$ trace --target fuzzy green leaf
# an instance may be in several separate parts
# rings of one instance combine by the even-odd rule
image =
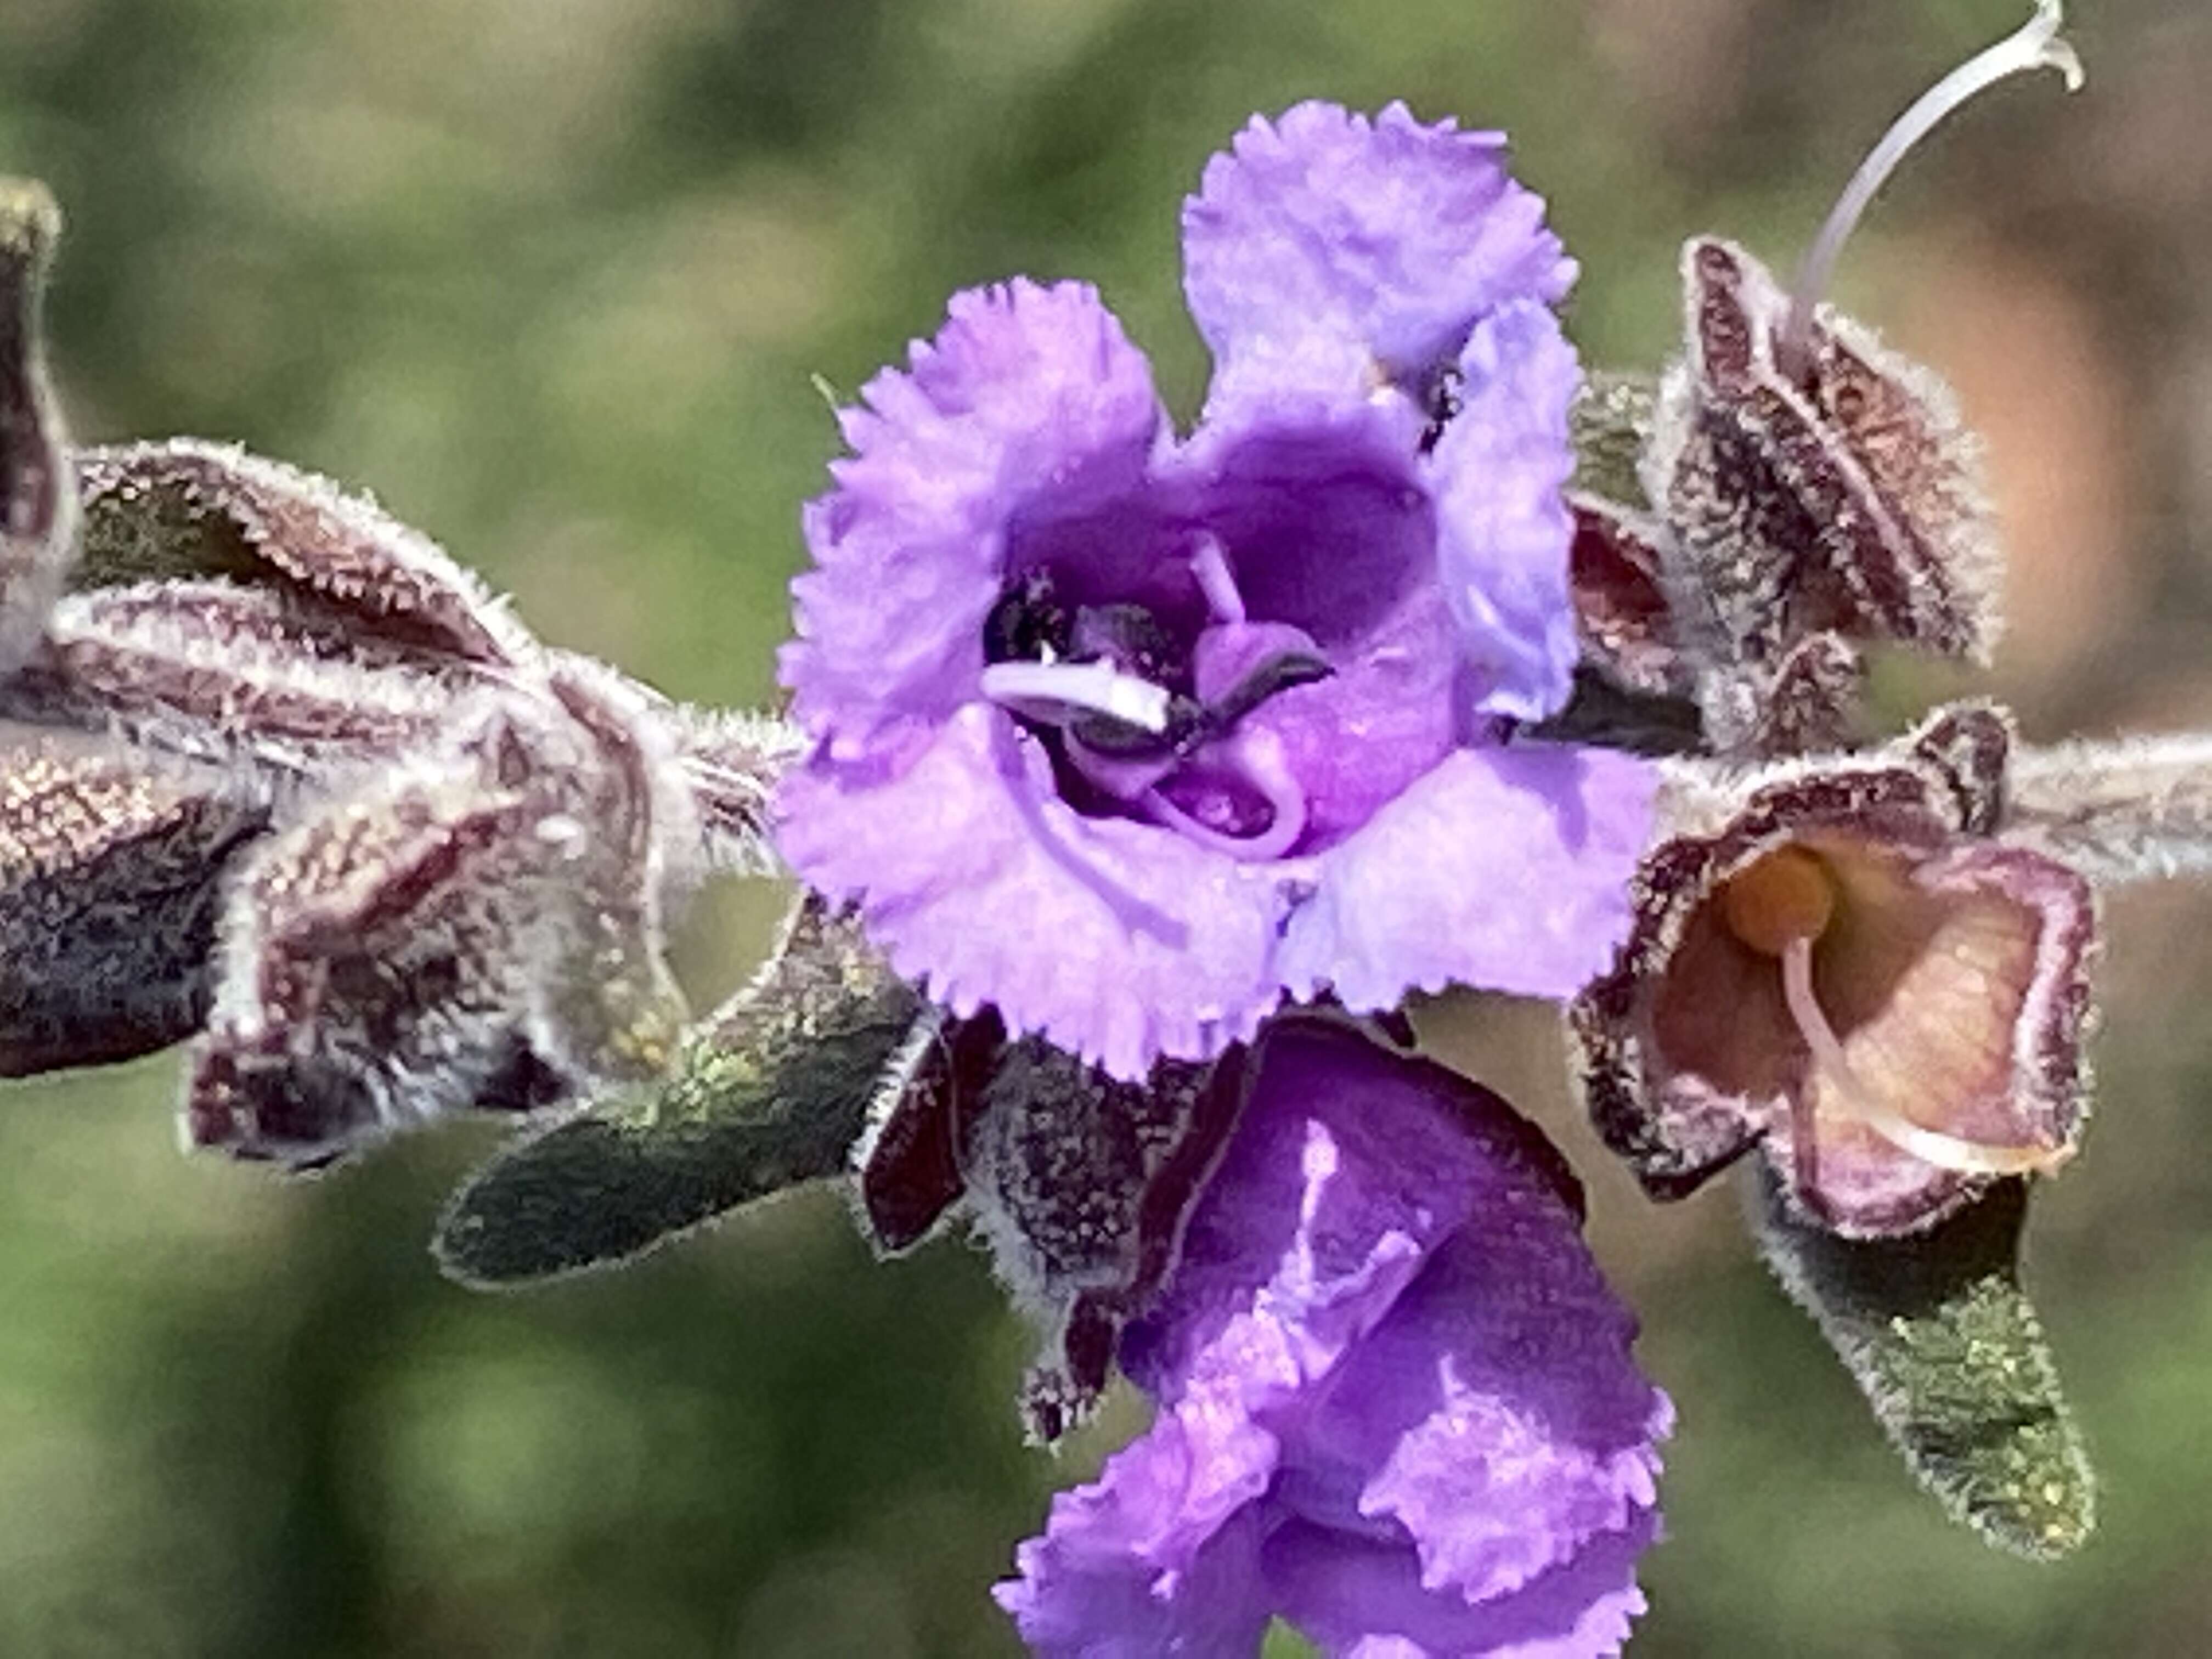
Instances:
[[[1760,1246],[1784,1286],[1817,1321],[1923,1486],[1992,1544],[2036,1559],[2055,1559],[2078,1547],[2094,1528],[2094,1477],[2067,1405],[2037,1315],[2018,1281],[2018,1248],[2027,1196],[2024,1182],[2002,1182],[1978,1203],[1921,1236],[1863,1242],[1846,1241],[1784,1214],[1771,1180],[1754,1203]]]
[[[1577,463],[1571,488],[1634,510],[1649,511],[1649,503],[1638,474],[1641,458],[1650,433],[1657,397],[1656,385],[1647,376],[1597,371],[1588,377],[1570,408],[1570,428]]]
[[[663,1082],[617,1097],[497,1155],[454,1194],[441,1220],[433,1249],[447,1275],[477,1287],[507,1287],[623,1261],[754,1200],[842,1170],[872,1104],[896,1076],[929,1019],[915,991],[891,974],[849,924],[827,918],[811,902],[801,911],[781,951],[744,989],[684,1041],[675,1069]]]

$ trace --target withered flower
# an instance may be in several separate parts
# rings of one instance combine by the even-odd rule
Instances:
[[[1942,118],[1990,84],[2024,70],[2054,68],[2078,85],[2081,65],[2063,38],[2058,0],[2041,0],[2030,23],[1943,78],[1893,125],[1856,173],[1787,289],[1748,251],[1717,237],[1694,237],[1682,251],[1686,345],[1645,416],[1632,484],[1621,467],[1577,501],[1577,574],[1628,579],[1577,584],[1587,635],[1595,635],[1600,662],[1626,670],[1630,689],[1649,691],[1692,681],[1714,748],[1755,753],[1768,690],[1794,649],[1813,635],[1894,641],[1985,662],[1999,627],[1995,595],[2000,564],[1972,440],[1948,389],[1927,369],[1885,347],[1873,331],[1820,301],[1837,257],[1862,213],[1901,159]],[[1648,601],[1652,587],[1664,599],[1663,620]]]
[[[1947,390],[1924,368],[1885,349],[1869,331],[1822,306],[1807,325],[1805,368],[1792,374],[1782,363],[1790,299],[1751,253],[1718,239],[1696,238],[1683,251],[1689,350],[1663,386],[1644,479],[1673,533],[1675,567],[1668,573],[1680,624],[1705,636],[1708,650],[1733,661],[1771,668],[1795,641],[1815,631],[1899,641],[1984,661],[1996,631],[1994,592],[1998,568],[1973,446]]]
[[[2006,75],[2045,66],[2080,78],[2055,0],[2041,0],[2030,23],[1943,78],[1892,125],[1844,191],[1788,291],[1740,246],[1695,238],[1683,252],[1688,346],[1651,400],[1623,391],[1582,412],[1589,460],[1578,476],[1577,587],[1586,644],[1600,672],[1631,696],[1694,698],[1707,759],[1679,762],[1668,788],[1668,824],[1635,880],[1638,921],[1613,971],[1583,994],[1571,1017],[1599,1127],[1653,1192],[1676,1196],[1757,1144],[1776,1162],[1782,1189],[1809,1219],[1855,1237],[1926,1228],[2000,1176],[2050,1170],[2071,1153],[2082,1114],[2083,965],[2094,932],[2091,892],[2081,873],[2005,829],[2009,726],[1992,708],[1946,709],[1910,738],[1871,754],[1852,748],[1864,682],[1857,641],[1889,641],[1983,660],[1995,638],[1997,560],[1972,439],[1940,381],[1818,300],[1843,242],[1897,161],[1944,115]]]
[[[250,1155],[312,1162],[390,1129],[477,1104],[542,1105],[546,1097],[659,1074],[669,1063],[688,1014],[660,952],[666,848],[696,846],[700,836],[667,749],[611,675],[596,685],[570,670],[551,678],[549,704],[502,696],[465,713],[456,738],[311,811],[258,852],[234,888],[219,959],[222,980],[206,1036],[196,1046],[185,1113],[189,1139]]]
[[[1668,801],[1673,834],[1646,857],[1636,882],[1637,923],[1615,969],[1577,1000],[1570,1017],[1588,1100],[1600,1131],[1656,1196],[1679,1197],[1754,1146],[1772,1163],[1789,1196],[1809,1219],[1850,1237],[1877,1237],[1926,1228],[2004,1176],[2051,1170],[2071,1156],[2087,1109],[2081,1047],[2091,1006],[2086,970],[2095,938],[2094,894],[2083,877],[2006,826],[2005,781],[2011,734],[1996,710],[1970,704],[1942,710],[1909,738],[1873,755],[1817,757],[1748,770],[1687,766],[1677,770]]]
[[[13,1074],[125,1058],[200,1034],[184,1105],[187,1142],[298,1165],[317,1164],[407,1125],[470,1107],[522,1111],[664,1074],[689,1020],[663,956],[663,915],[707,871],[769,868],[762,822],[773,777],[796,744],[781,720],[691,710],[586,659],[542,647],[484,586],[425,538],[328,481],[228,447],[187,439],[68,453],[39,374],[29,302],[52,225],[48,213],[7,213],[9,335],[0,341],[12,416],[0,447],[9,537],[0,599],[22,642],[0,670],[0,941],[7,942],[0,1068]]]

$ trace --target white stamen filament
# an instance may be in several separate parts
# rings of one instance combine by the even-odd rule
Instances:
[[[1158,787],[1146,790],[1141,805],[1155,819],[1201,845],[1245,861],[1265,861],[1285,856],[1304,834],[1310,815],[1305,794],[1285,763],[1278,741],[1270,732],[1242,732],[1220,747],[1240,779],[1252,785],[1266,801],[1272,815],[1267,826],[1254,836],[1242,837],[1221,833],[1181,811]]]
[[[1864,1126],[1902,1152],[1938,1168],[1967,1175],[2008,1176],[2048,1169],[2064,1158],[2061,1148],[1996,1146],[1959,1138],[1918,1125],[1881,1100],[1859,1078],[1818,1002],[1812,978],[1812,940],[1801,936],[1787,944],[1781,957],[1785,1000],[1794,1021],[1811,1050],[1815,1068],[1832,1086],[1826,1096],[1841,1107],[1844,1116]]]
[[[1053,720],[1060,710],[1073,709],[1101,714],[1156,734],[1165,731],[1171,702],[1167,689],[1121,672],[1103,660],[1067,665],[1011,661],[988,665],[981,678],[981,693],[993,702],[1016,706],[1036,718]]]
[[[1211,535],[1204,538],[1192,560],[1192,572],[1216,624],[1234,625],[1245,622],[1247,611],[1220,543]]]
[[[2059,33],[2063,26],[2062,0],[2037,0],[2035,15],[2019,30],[1954,68],[1920,97],[1891,126],[1856,171],[1808,250],[1796,276],[1790,313],[1776,346],[1778,366],[1793,380],[1802,380],[1808,366],[1809,331],[1814,306],[1826,289],[1842,247],[1870,202],[1905,155],[1945,117],[1992,85],[2016,73],[2046,68],[2061,72],[2069,92],[2079,89],[2085,75],[2078,56]]]

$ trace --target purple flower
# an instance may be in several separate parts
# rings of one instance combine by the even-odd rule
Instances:
[[[1162,1301],[1122,1339],[1122,1367],[1159,1401],[1156,1421],[1090,1485],[1058,1498],[1045,1534],[1018,1551],[1020,1575],[996,1592],[1035,1651],[1052,1656],[1253,1653],[1273,1615],[1287,1617],[1332,1653],[1580,1656],[1615,1651],[1643,1602],[1633,1569],[1656,1530],[1654,1442],[1669,1431],[1672,1407],[1632,1364],[1632,1317],[1609,1294],[1579,1237],[1579,1194],[1547,1143],[1494,1096],[1438,1066],[1384,1050],[1334,1023],[1292,1018],[1263,1036],[1243,1121],[1188,1229],[1180,1265]]]
[[[1627,757],[1503,740],[1565,701],[1577,648],[1567,586],[1566,410],[1578,370],[1550,309],[1574,274],[1534,197],[1507,177],[1499,137],[1308,103],[1243,132],[1185,208],[1186,292],[1216,364],[1203,421],[1179,441],[1139,354],[1090,287],[1017,283],[955,295],[945,327],[842,417],[852,451],[805,522],[816,566],[795,581],[797,632],[781,668],[815,752],[781,793],[781,849],[818,890],[854,902],[894,964],[961,1014],[995,1004],[1008,1021],[1133,1079],[1158,1055],[1202,1059],[1251,1034],[1285,993],[1375,1009],[1455,981],[1538,995],[1567,994],[1604,966],[1627,921],[1623,884],[1645,836],[1650,774]]]

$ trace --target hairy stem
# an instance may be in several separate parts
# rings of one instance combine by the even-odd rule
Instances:
[[[2011,769],[2008,825],[2100,884],[2106,885],[2212,872],[2212,734],[2176,734],[2144,738],[2074,743],[2017,752]]]

